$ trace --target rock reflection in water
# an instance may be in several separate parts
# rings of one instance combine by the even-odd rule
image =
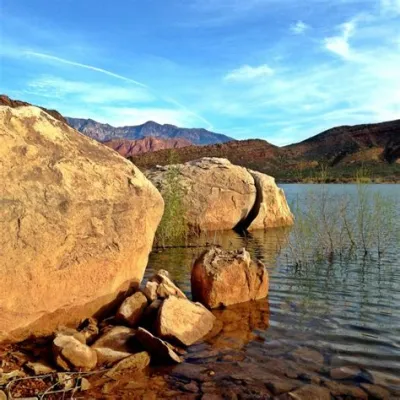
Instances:
[[[228,307],[229,308],[214,310],[213,313],[217,319],[215,326],[216,329],[220,329],[219,333],[205,341],[214,349],[241,349],[257,337],[255,330],[260,330],[264,331],[268,329],[269,323],[269,307],[267,298],[262,300],[248,302]]]
[[[186,294],[190,295],[190,273],[192,265],[198,256],[206,249],[214,245],[219,246],[226,250],[232,250],[245,247],[250,253],[252,257],[259,259],[266,264],[268,269],[275,268],[278,252],[287,242],[291,228],[276,228],[265,231],[257,231],[240,235],[233,231],[204,233],[199,237],[193,237],[186,243],[187,247],[168,248],[164,249],[160,248],[155,250],[151,253],[144,280],[150,277],[153,273],[162,268],[167,269],[177,284]],[[198,247],[188,247],[190,246],[200,246]]]

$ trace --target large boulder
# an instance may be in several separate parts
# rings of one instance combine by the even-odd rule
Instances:
[[[229,230],[234,228],[241,221],[246,219],[256,200],[256,190],[253,178],[244,167],[232,165],[228,160],[215,158],[205,158],[198,160],[172,166],[179,171],[179,181],[183,189],[183,205],[190,230],[197,231]],[[167,174],[170,166],[159,166],[154,169],[146,172],[147,177],[163,192],[168,184]]]
[[[232,251],[226,251],[219,248],[213,248],[204,252],[195,262],[192,269],[191,278],[191,283],[193,299],[201,303],[210,308],[216,308],[259,299],[266,297],[268,293],[269,283],[268,273],[263,263],[257,260],[253,261],[249,253],[244,249]]]
[[[156,326],[157,334],[164,339],[171,340],[187,346],[191,345],[209,333],[213,327],[215,319],[214,315],[202,305],[198,303],[194,303],[188,300],[171,296],[165,300],[159,310]]]
[[[227,159],[217,158],[204,158],[178,165],[158,166],[146,172],[146,176],[151,180],[162,193],[166,192],[167,188],[171,183],[167,177],[173,167],[182,191],[182,203],[186,221],[191,231],[209,231],[237,229],[241,230],[252,229],[265,229],[275,227],[289,226],[293,224],[293,217],[288,206],[283,190],[277,187],[274,178],[230,163]]]
[[[155,233],[163,212],[163,200],[155,188],[135,166],[112,150],[84,136],[36,107],[13,108],[0,106],[0,182],[1,205],[0,210],[0,340],[20,340],[31,334],[39,335],[48,334],[59,324],[75,324],[84,318],[106,310],[129,286],[137,286],[142,279]]]
[[[273,228],[293,225],[294,217],[290,210],[283,190],[276,185],[274,178],[265,174],[259,172],[248,170],[254,180],[257,192],[257,197],[255,206],[253,209],[254,220],[250,218],[250,224],[247,229],[252,230]]]

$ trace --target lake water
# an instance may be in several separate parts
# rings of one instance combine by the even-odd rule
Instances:
[[[287,241],[291,229],[273,229],[266,232],[255,232],[244,238],[233,232],[211,234],[196,241],[198,245],[217,244],[226,249],[245,247],[256,257],[264,262],[270,274],[270,289],[268,299],[215,312],[223,322],[224,329],[217,336],[206,340],[188,351],[201,352],[201,357],[192,356],[194,362],[204,365],[224,359],[216,355],[215,350],[224,352],[235,348],[240,354],[236,359],[264,368],[269,363],[271,371],[284,360],[306,365],[319,364],[318,369],[309,369],[322,378],[329,376],[331,368],[346,366],[357,366],[361,372],[351,378],[356,386],[363,382],[376,384],[391,390],[393,398],[400,398],[400,244],[395,240],[380,259],[370,256],[316,263],[299,268],[294,267],[278,254],[280,249]],[[150,258],[147,277],[160,268],[168,270],[179,286],[190,296],[190,267],[203,248],[175,248],[154,251]],[[289,204],[295,200],[301,203],[310,192],[319,190],[318,185],[289,184],[281,186],[285,191]],[[396,200],[398,215],[392,217],[400,230],[400,185],[370,185],[370,191],[391,196]],[[327,185],[330,194],[334,196],[357,195],[356,185]]]

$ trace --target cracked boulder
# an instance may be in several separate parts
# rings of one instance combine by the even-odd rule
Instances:
[[[179,171],[179,181],[184,191],[183,205],[185,210],[187,223],[192,231],[203,231],[226,230],[234,229],[236,225],[247,217],[256,200],[256,190],[253,178],[245,168],[231,164],[228,160],[216,158],[204,158],[175,166]],[[166,177],[169,166],[155,168],[147,172],[148,177],[162,193],[168,181]]]
[[[157,227],[163,212],[163,200],[158,191],[135,166],[112,150],[81,134],[38,108],[30,106],[15,108],[0,105],[0,181],[5,184],[0,185],[0,270],[2,278],[0,282],[0,340],[18,341],[32,335],[48,335],[59,325],[76,325],[80,320],[108,310],[117,302],[118,293],[122,294],[131,286],[137,286],[142,279]]]
[[[290,210],[283,190],[277,186],[273,177],[259,172],[249,170],[249,172],[253,177],[257,191],[257,198],[252,213],[254,214],[248,217],[248,222],[249,226],[245,229],[254,230],[289,226],[294,223],[294,217]]]
[[[199,231],[263,229],[286,226],[293,224],[293,217],[287,204],[283,190],[277,187],[274,178],[267,175],[249,170],[240,166],[234,165],[226,159],[218,158],[203,158],[198,160],[172,166],[179,172],[178,178],[183,191],[183,206],[187,223],[191,231]],[[167,176],[170,166],[158,166],[146,172],[147,176],[163,194],[168,184]]]
[[[232,251],[226,251],[219,248],[213,248],[204,252],[195,262],[192,269],[191,278],[191,284],[193,300],[201,303],[209,308],[217,308],[264,298],[268,295],[269,283],[268,273],[263,263],[257,260],[252,260],[250,254],[244,249]]]

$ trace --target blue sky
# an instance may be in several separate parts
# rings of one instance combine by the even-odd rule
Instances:
[[[240,139],[260,137],[278,145],[296,142],[336,125],[373,122],[400,118],[400,0],[140,0],[117,0],[111,1],[85,0],[0,0],[0,90],[12,97],[56,109],[68,116],[90,118],[117,126],[143,123],[148,120],[188,127],[202,127]]]

